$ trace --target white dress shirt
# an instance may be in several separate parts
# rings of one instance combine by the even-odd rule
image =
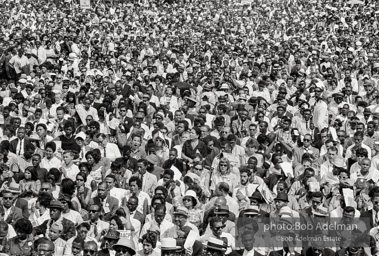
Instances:
[[[100,151],[101,151],[101,155],[107,158],[112,161],[113,161],[117,158],[121,157],[121,154],[119,149],[117,145],[113,143],[108,142],[105,148],[101,148]]]

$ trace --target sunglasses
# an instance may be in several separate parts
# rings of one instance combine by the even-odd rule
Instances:
[[[117,253],[121,253],[126,254],[128,251],[128,249],[124,248],[116,248],[114,249]]]
[[[193,168],[198,171],[202,171],[204,169],[200,168]]]
[[[97,252],[94,250],[85,249],[82,251],[86,254],[88,254],[88,253],[92,255],[93,254]]]
[[[308,139],[304,139],[303,141],[306,142],[310,142],[312,140]]]
[[[50,189],[46,188],[42,188],[39,190],[44,191],[48,191]]]
[[[89,210],[89,213],[97,213],[99,211],[95,210]]]
[[[184,198],[183,201],[193,201],[189,198]]]
[[[225,164],[220,164],[220,166],[221,166],[225,167],[229,165]]]
[[[3,200],[13,200],[13,198],[11,197],[4,197]]]
[[[214,227],[215,230],[221,230],[225,228],[225,225],[218,227]]]

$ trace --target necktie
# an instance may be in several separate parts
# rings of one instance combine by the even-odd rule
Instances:
[[[104,147],[104,157],[106,157],[106,147]]]
[[[23,144],[23,140],[20,140],[19,143],[19,148],[18,155],[21,155],[21,153],[23,145],[21,144]]]
[[[142,190],[144,190],[144,184],[145,186],[144,181],[143,179],[144,175],[145,174],[142,174],[141,173],[140,178],[142,182]]]

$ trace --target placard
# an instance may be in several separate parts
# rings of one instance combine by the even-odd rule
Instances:
[[[83,9],[89,9],[91,8],[90,4],[90,0],[80,0],[80,7]]]

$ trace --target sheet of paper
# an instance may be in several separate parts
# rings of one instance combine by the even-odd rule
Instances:
[[[182,176],[182,173],[178,170],[180,169],[177,169],[173,164],[170,169],[173,171],[174,171],[174,180],[180,180]]]
[[[309,191],[311,192],[315,192],[320,191],[320,186],[319,182],[315,181],[317,182],[309,182]]]
[[[184,247],[185,249],[192,248],[192,247],[194,244],[197,238],[197,233],[192,230],[191,230],[188,235],[184,244]]]
[[[292,164],[287,162],[284,162],[280,164],[281,167],[283,171],[287,177],[294,177],[294,173],[293,171]]]
[[[57,145],[56,146],[57,149],[62,147],[62,142],[60,141],[55,141],[53,142]]]
[[[336,129],[333,127],[329,127],[329,131],[334,141],[337,141],[338,139],[337,132],[336,134]]]
[[[346,207],[347,206],[351,206],[355,207],[356,205],[354,198],[354,193],[352,189],[347,188],[343,188],[342,192],[343,192],[344,199]]]

